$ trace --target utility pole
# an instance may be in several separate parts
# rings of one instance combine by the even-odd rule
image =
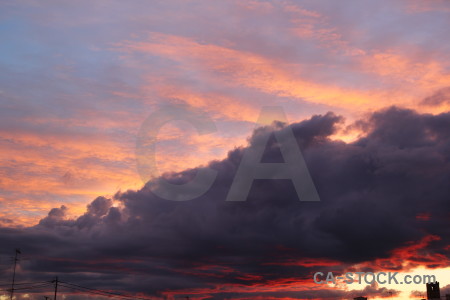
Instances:
[[[54,281],[55,285],[54,300],[58,299],[57,298],[57,294],[58,282],[58,277],[56,276]]]
[[[12,300],[13,298],[14,291],[15,277],[17,261],[19,260],[18,258],[18,254],[22,254],[21,253],[20,249],[15,249],[14,267],[13,272],[13,276],[11,290],[10,299]]]

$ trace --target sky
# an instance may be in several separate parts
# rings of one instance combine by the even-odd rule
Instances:
[[[180,0],[130,1],[11,1],[0,2],[0,283],[10,282],[14,249],[22,249],[17,282],[42,282],[59,275],[62,280],[83,286],[154,299],[175,299],[188,296],[192,299],[348,299],[365,294],[370,299],[418,299],[426,285],[316,285],[311,278],[316,271],[396,271],[414,274],[436,274],[442,288],[450,293],[450,191],[447,186],[450,179],[450,40],[450,2],[446,0],[423,0],[207,1]],[[256,149],[259,140],[269,139],[264,158],[269,162],[280,161],[279,143],[272,137],[291,129],[299,146],[320,199],[317,203],[299,201],[291,181],[255,180],[246,202],[229,202],[225,199],[244,155]],[[198,112],[214,126],[202,135],[187,120],[174,120],[159,128],[154,145],[157,172],[147,178],[139,168],[139,133],[151,130],[146,123],[168,106]],[[145,184],[163,179],[185,185],[201,170],[213,169],[217,175],[209,190],[196,199],[179,202],[161,199]],[[262,110],[268,106],[280,107],[287,118],[282,123],[257,125]],[[96,298],[67,287],[61,295],[70,300]],[[17,294],[18,299],[42,299],[44,290]]]

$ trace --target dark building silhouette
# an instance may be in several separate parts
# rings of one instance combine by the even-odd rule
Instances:
[[[450,294],[446,294],[446,300],[450,300]]]
[[[354,300],[366,300],[369,298],[365,297],[355,297]]]
[[[435,283],[428,283],[426,284],[427,290],[427,298],[428,300],[435,299],[440,299],[440,293],[439,282],[436,281]]]

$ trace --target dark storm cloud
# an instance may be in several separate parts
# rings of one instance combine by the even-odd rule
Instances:
[[[218,171],[218,176],[212,188],[200,198],[182,203],[159,199],[146,187],[136,191],[119,192],[111,199],[100,196],[89,205],[85,214],[74,220],[66,219],[66,207],[52,209],[47,216],[32,228],[0,229],[0,244],[21,248],[30,258],[22,263],[23,277],[31,279],[58,273],[68,281],[91,286],[146,293],[156,295],[166,290],[183,289],[202,290],[220,300],[226,294],[244,298],[247,294],[233,290],[211,291],[214,287],[224,285],[248,286],[249,295],[256,295],[259,290],[253,290],[255,282],[270,285],[280,279],[311,280],[315,271],[342,271],[349,264],[390,257],[392,251],[411,241],[418,241],[429,235],[438,236],[421,252],[448,258],[448,250],[442,250],[449,243],[450,147],[450,114],[430,115],[394,107],[371,114],[367,119],[355,123],[367,133],[352,144],[328,139],[343,118],[330,113],[290,125],[303,153],[313,180],[321,197],[321,202],[300,202],[290,180],[255,180],[247,201],[240,203],[224,201],[245,148],[232,149],[225,160],[210,162],[209,167]],[[284,293],[297,298],[339,297],[339,292],[309,290]],[[272,136],[262,161],[282,161],[276,141]],[[249,140],[250,144],[262,135],[273,135],[273,130],[288,130],[282,125],[257,129]],[[181,184],[193,177],[197,168],[180,173],[166,175],[168,179]],[[319,263],[313,266],[285,263],[291,261],[300,261],[305,258],[314,259]],[[320,266],[323,259],[339,261],[342,265]],[[375,294],[379,292],[379,287],[367,287],[364,292]],[[8,247],[3,246],[1,255],[7,254]],[[425,213],[429,218],[417,218]],[[113,200],[119,203],[118,207],[113,206]],[[95,276],[85,272],[96,272]]]

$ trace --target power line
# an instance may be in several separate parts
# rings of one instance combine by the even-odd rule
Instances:
[[[33,282],[19,283],[15,283],[15,286],[24,285],[29,285],[43,283],[49,283],[49,281],[43,281],[39,282]],[[7,284],[0,284],[0,286],[8,286],[12,284],[9,283]]]
[[[48,284],[44,284],[32,286],[20,288],[15,289],[17,290],[24,290],[37,289],[47,287],[52,285],[49,282]]]
[[[84,292],[85,293],[89,293],[102,296],[109,297],[124,299],[132,299],[147,300],[150,298],[140,298],[138,297],[115,293],[110,292],[101,290],[89,288],[73,285],[62,285],[62,286]]]
[[[111,292],[102,290],[85,287],[79,285],[66,282],[60,281],[61,285],[66,287],[69,288],[77,289],[77,290],[85,292],[98,294],[109,297],[118,297],[124,299],[134,299],[143,300],[147,300],[150,298],[142,298],[134,296]]]
[[[54,285],[55,289],[54,300],[56,300],[58,289],[58,287],[63,287],[85,293],[91,294],[98,295],[111,298],[116,298],[126,300],[130,299],[141,300],[148,300],[152,298],[145,298],[113,292],[83,286],[67,282],[60,281],[57,276],[54,280],[50,281],[31,282],[19,283],[14,283],[15,289],[14,287],[14,291],[20,291],[47,288]],[[11,289],[0,289],[0,291],[11,291]]]
[[[61,286],[74,290],[79,291],[85,293],[107,297],[113,297],[123,299],[133,299],[131,298],[126,298],[122,296],[108,294],[103,292],[99,292],[92,290],[87,290],[82,288],[78,288],[73,286],[69,286],[67,285],[61,284]]]
[[[45,283],[44,283],[36,285],[29,286],[16,288],[14,289],[15,291],[20,290],[24,290],[37,289],[50,286],[53,285],[49,282]],[[0,289],[0,291],[10,291],[10,289]]]

